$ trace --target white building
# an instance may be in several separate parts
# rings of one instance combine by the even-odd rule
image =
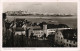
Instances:
[[[64,38],[61,31],[57,31],[55,35],[55,43],[59,45],[63,45],[64,41]]]
[[[68,30],[64,30],[60,31],[62,30],[56,32],[55,37],[55,43],[61,46],[70,47],[76,47],[77,45],[77,32],[76,34],[77,31],[73,29],[66,29]]]
[[[43,30],[33,30],[34,35],[38,37],[42,37],[44,33],[43,34]]]
[[[22,34],[26,36],[26,31],[22,28],[18,27],[17,29],[16,27],[15,35],[22,35]]]
[[[46,38],[49,34],[54,33],[55,33],[56,29],[47,29],[47,24],[43,24],[43,28],[42,30],[40,26],[35,26],[29,30],[29,36],[30,36],[32,32],[35,36],[40,37],[41,37],[45,34],[46,34]]]
[[[17,31],[16,30],[15,35],[22,35],[22,34],[26,36],[25,31]]]

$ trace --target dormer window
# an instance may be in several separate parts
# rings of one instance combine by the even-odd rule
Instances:
[[[62,40],[62,37],[61,38]]]

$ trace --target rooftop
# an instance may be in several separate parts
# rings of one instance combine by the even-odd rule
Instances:
[[[48,29],[59,28],[70,28],[65,24],[61,24],[55,25],[57,24],[48,24],[47,27]]]
[[[77,29],[66,29],[68,30],[63,30],[62,33],[64,37],[64,39],[67,39],[77,41]]]
[[[43,29],[39,26],[33,26],[33,30],[41,30]]]
[[[17,27],[16,30],[17,31],[23,31],[25,30],[21,27]]]

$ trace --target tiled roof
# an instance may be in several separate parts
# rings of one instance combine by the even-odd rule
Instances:
[[[70,28],[65,24],[57,24],[59,25],[52,24],[48,24],[47,27],[48,29],[59,28]]]
[[[63,30],[62,32],[64,39],[67,39],[77,41],[77,29],[66,29],[68,30]]]
[[[47,27],[49,29],[57,28],[57,25],[52,24],[48,24]]]
[[[16,30],[17,31],[23,31],[25,30],[21,27],[17,27]]]
[[[38,29],[32,29],[35,30],[43,30],[40,28],[36,28]]]
[[[41,30],[43,29],[39,26],[33,26],[33,30]]]

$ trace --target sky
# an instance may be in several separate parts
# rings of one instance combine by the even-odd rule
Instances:
[[[20,11],[18,10],[26,11],[30,13],[54,13],[67,14],[77,14],[77,3],[75,2],[4,2],[3,5],[3,12],[10,11]]]

